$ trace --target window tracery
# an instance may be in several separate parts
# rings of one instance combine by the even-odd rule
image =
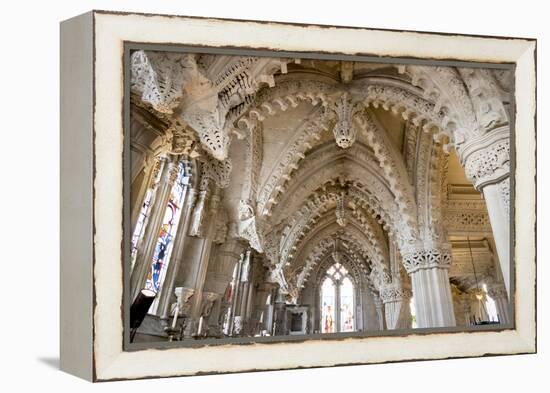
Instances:
[[[335,263],[327,269],[324,280],[321,286],[321,333],[350,332],[355,331],[355,303],[354,286],[349,277],[349,272],[339,261],[339,253],[334,251],[333,256]]]

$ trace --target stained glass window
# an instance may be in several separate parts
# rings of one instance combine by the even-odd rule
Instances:
[[[339,263],[336,263],[326,270],[326,277],[321,286],[321,333],[346,332],[350,332],[355,330],[354,315],[355,315],[354,294],[354,289],[353,284],[348,275],[347,269]]]
[[[353,289],[353,285],[349,278],[345,277],[342,281],[340,288],[340,310],[341,332],[350,332],[354,330],[354,312]]]
[[[186,171],[186,167],[184,162],[178,163],[178,173],[175,181],[172,187],[169,200],[166,209],[153,255],[153,257],[144,288],[155,292],[159,291],[165,276],[173,246],[176,231],[178,226],[189,178]],[[149,312],[154,314],[158,305],[158,296],[150,308]]]
[[[321,333],[332,333],[336,331],[335,322],[335,287],[333,282],[331,278],[327,277],[322,284],[321,295],[322,312],[321,319]]]
[[[133,268],[137,254],[137,250],[140,242],[143,237],[144,231],[148,217],[151,204],[154,192],[154,189],[159,182],[162,171],[162,167],[164,163],[164,159],[159,159],[156,163],[156,175],[154,179],[153,178],[150,186],[146,192],[143,203],[141,207],[139,215],[133,231],[131,242],[131,266]]]

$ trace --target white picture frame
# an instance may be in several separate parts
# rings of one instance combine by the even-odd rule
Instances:
[[[92,11],[64,22],[61,26],[61,315],[61,369],[91,381],[98,381],[312,367],[527,353],[536,353],[536,257],[535,246],[536,224],[536,63],[536,41],[531,39],[458,35],[326,26],[309,26],[279,23]],[[514,327],[501,331],[451,332],[397,336],[359,337],[330,340],[312,339],[300,342],[262,343],[156,349],[125,350],[123,316],[123,241],[124,43],[164,44],[218,48],[260,49],[269,51],[374,56],[393,58],[515,64],[515,130],[521,130],[521,138],[515,137],[515,183],[514,222],[515,266]]]

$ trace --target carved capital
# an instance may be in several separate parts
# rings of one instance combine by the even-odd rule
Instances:
[[[492,298],[496,300],[497,299],[506,299],[508,298],[506,288],[503,284],[495,284],[488,287],[488,295]]]
[[[408,273],[410,274],[421,269],[438,268],[449,268],[452,262],[452,258],[450,249],[444,248],[440,249],[426,249],[409,252],[403,255],[403,263]]]
[[[476,189],[481,190],[485,185],[498,182],[509,175],[510,171],[510,131],[508,126],[504,126],[489,132],[481,137],[475,138],[466,142],[459,152],[462,163],[464,164],[466,175]]]
[[[380,293],[380,298],[384,304],[391,302],[396,302],[407,301],[411,298],[412,294],[410,290],[403,289],[398,286],[394,284],[390,284],[381,288]]]

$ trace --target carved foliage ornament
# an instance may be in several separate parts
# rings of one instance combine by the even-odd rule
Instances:
[[[357,131],[353,122],[353,118],[359,109],[357,103],[353,103],[348,94],[349,93],[343,93],[335,104],[334,108],[338,119],[333,129],[333,131],[336,143],[340,148],[346,149],[352,146],[356,139]]]
[[[256,217],[255,210],[249,200],[240,200],[239,205],[239,212],[238,235],[249,242],[250,246],[258,252],[263,252],[263,237],[258,227],[258,223]]]
[[[420,269],[435,268],[447,268],[451,265],[452,259],[451,253],[449,250],[439,249],[428,249],[426,250],[420,250],[411,252],[403,255],[403,262],[406,270],[410,274]]]
[[[193,54],[185,54],[169,52],[153,52],[137,51],[131,54],[131,89],[141,94],[142,101],[148,103],[156,110],[162,113],[166,113],[171,114],[178,105],[183,93],[183,85],[191,80],[195,60]]]
[[[465,171],[467,176],[472,182],[477,189],[488,181],[492,181],[496,177],[500,176],[509,172],[510,148],[509,143],[509,139],[502,139],[487,147],[476,151],[467,157],[465,165]]]

